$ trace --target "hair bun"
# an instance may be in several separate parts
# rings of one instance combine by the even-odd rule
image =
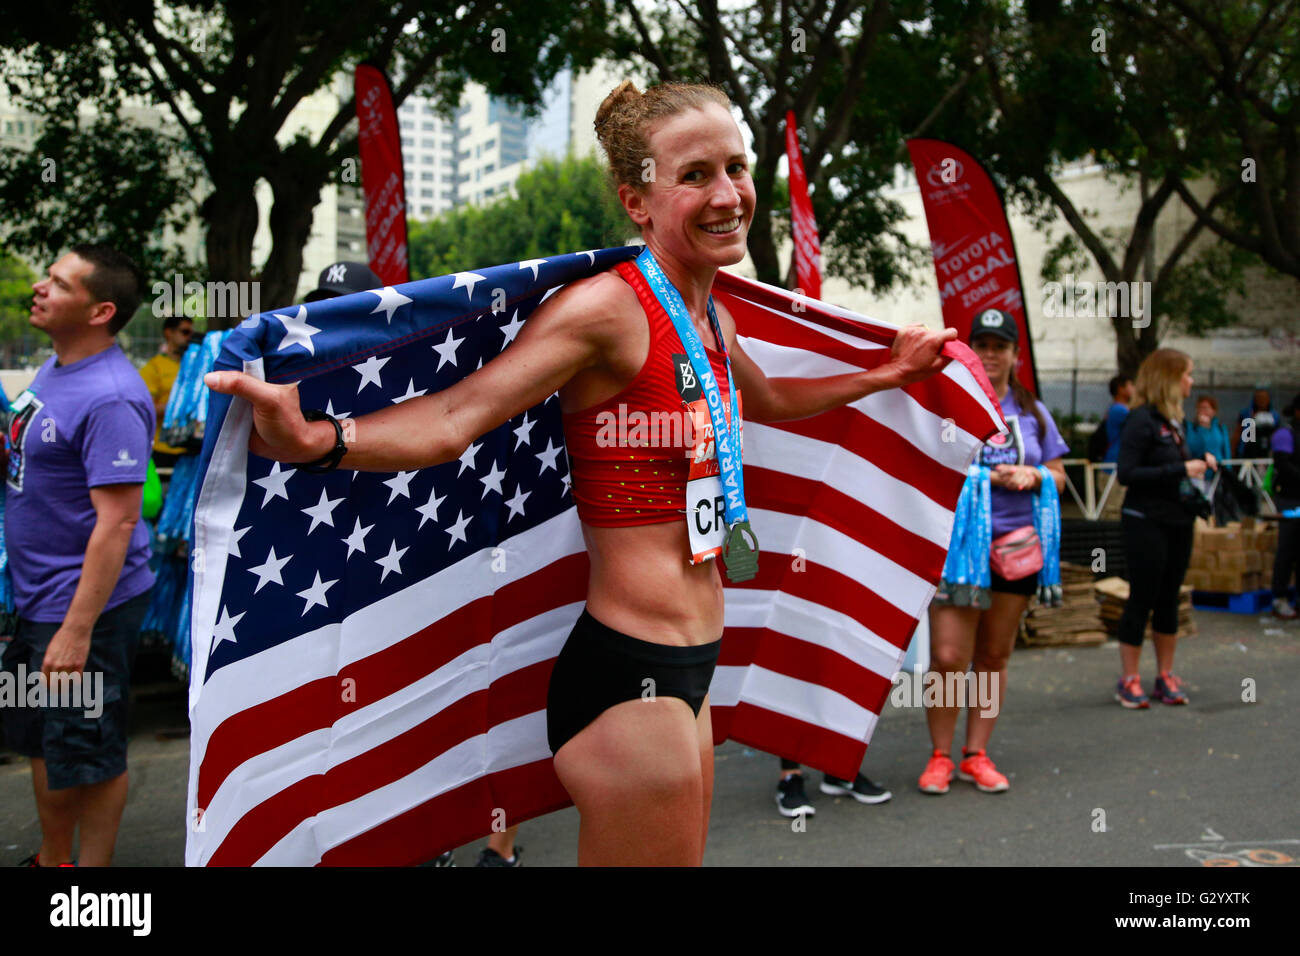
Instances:
[[[598,137],[604,142],[603,130],[614,120],[617,113],[631,101],[639,100],[643,95],[633,82],[629,80],[624,80],[607,95],[599,107],[595,116],[594,125]]]

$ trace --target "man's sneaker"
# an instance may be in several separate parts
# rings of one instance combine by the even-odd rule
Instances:
[[[1155,681],[1152,695],[1156,700],[1165,704],[1175,705],[1188,704],[1188,698],[1181,688],[1181,679],[1169,672],[1160,672]]]
[[[476,867],[516,867],[521,865],[520,858],[523,847],[515,846],[513,857],[508,860],[490,848],[481,849]]]
[[[1289,620],[1297,618],[1298,614],[1297,609],[1293,606],[1284,598],[1274,598],[1272,606],[1272,612],[1275,617]]]
[[[451,867],[455,867],[455,863],[453,851],[447,851],[436,858],[416,865],[419,867],[433,867],[438,868]]]
[[[849,796],[861,803],[868,804],[879,804],[890,800],[892,796],[890,791],[877,785],[860,773],[852,782],[826,774],[820,786],[821,793],[836,796]]]
[[[17,866],[28,868],[37,868],[41,867],[39,852],[21,861]],[[57,864],[57,867],[76,867],[76,861]]]
[[[805,791],[802,773],[791,773],[780,780],[775,797],[779,812],[786,817],[793,817],[801,815],[811,816],[815,815],[815,809],[809,801]]]
[[[954,763],[947,754],[935,749],[918,782],[919,789],[924,793],[937,794],[947,793],[955,771]]]
[[[1004,792],[1010,787],[1006,777],[997,771],[993,762],[986,754],[985,750],[981,749],[971,753],[964,752],[964,757],[959,766],[957,774],[960,779],[973,782],[980,791],[989,793]]]
[[[1125,708],[1134,709],[1147,709],[1150,705],[1149,699],[1142,689],[1139,675],[1129,675],[1120,679],[1117,686],[1116,698]]]

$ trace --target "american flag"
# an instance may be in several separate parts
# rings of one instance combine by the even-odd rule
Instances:
[[[249,453],[250,406],[213,394],[203,451],[194,535],[188,865],[376,865],[417,863],[501,828],[568,805],[546,744],[545,700],[552,662],[586,601],[587,560],[569,481],[557,395],[476,440],[458,461],[411,472],[308,474]],[[940,577],[964,471],[983,440],[1001,428],[1001,415],[975,358],[964,346],[949,344],[947,369],[921,384],[885,392],[803,422],[745,426],[746,499],[763,548],[758,578],[726,590],[726,634],[710,697],[716,733],[851,779],[855,775],[909,638]],[[350,418],[448,387],[510,345],[532,309],[563,285],[607,269],[640,251],[630,247],[555,256],[415,282],[253,316],[229,337],[216,368],[244,370],[272,382],[298,382],[303,406]],[[714,293],[733,312],[744,349],[770,375],[816,377],[872,367],[888,359],[894,327],[722,272]]]

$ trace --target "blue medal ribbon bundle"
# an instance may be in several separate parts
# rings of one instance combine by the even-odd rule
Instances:
[[[1043,559],[1043,566],[1038,575],[1038,598],[1041,606],[1058,607],[1063,602],[1060,569],[1060,549],[1061,531],[1059,497],[1054,478],[1046,467],[1039,465],[1038,470],[1041,476],[1040,488],[1034,505],[1033,518],[1034,527],[1039,538]]]
[[[193,343],[188,347],[181,361],[179,372],[164,413],[161,434],[162,441],[178,447],[202,440],[208,405],[208,391],[203,383],[203,375],[213,370],[217,357],[230,330],[208,333],[201,344]]]
[[[988,468],[980,465],[971,465],[954,513],[954,525],[948,553],[942,574],[942,586],[946,588],[953,603],[960,606],[970,606],[974,604],[972,592],[975,588],[987,590],[991,584],[990,566],[991,530],[991,493]]]
[[[952,603],[958,606],[975,606],[975,589],[987,590],[991,587],[990,554],[992,538],[990,469],[980,465],[971,465],[954,513],[953,533],[942,575],[942,586],[947,588]],[[1061,533],[1059,499],[1055,481],[1048,469],[1041,465],[1037,468],[1042,478],[1033,507],[1033,525],[1040,542],[1043,564],[1038,574],[1037,599],[1042,606],[1060,606],[1062,602],[1060,566],[1060,547]]]
[[[715,437],[716,457],[721,475],[725,506],[725,519],[729,530],[723,552],[728,578],[733,584],[751,579],[758,573],[758,542],[750,524],[744,498],[743,472],[740,441],[740,423],[734,378],[722,331],[711,295],[707,304],[708,316],[724,355],[730,400],[730,422],[735,428],[734,435],[726,418],[720,393],[704,346],[680,294],[668,279],[648,247],[634,261],[671,321],[685,350],[705,397]]]
[[[156,581],[142,630],[144,639],[171,648],[173,672],[180,678],[187,679],[191,656],[190,631],[190,601],[188,567],[193,539],[193,517],[200,471],[198,454],[181,456],[175,463],[165,498],[152,535],[153,559]],[[167,443],[180,446],[202,439],[207,412],[209,392],[202,377],[211,370],[230,330],[207,333],[202,344],[192,343],[185,353],[165,411],[162,436]]]

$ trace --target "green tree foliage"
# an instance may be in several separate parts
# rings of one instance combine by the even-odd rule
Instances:
[[[183,272],[200,278],[201,266],[187,260],[174,239],[195,211],[190,184],[201,171],[178,138],[163,130],[141,126],[119,116],[100,116],[83,123],[75,116],[48,118],[31,149],[12,147],[0,151],[0,202],[4,209],[5,243],[33,260],[51,262],[78,242],[104,241],[134,258],[150,276]]]
[[[1185,175],[1174,187],[1203,224],[1224,240],[1256,256],[1278,272],[1300,278],[1300,93],[1300,1],[1287,0],[1111,0],[1103,4],[1119,29],[1133,32],[1145,48],[1161,51],[1178,68],[1171,81],[1149,91],[1150,98],[1168,102],[1168,121],[1179,141],[1178,148],[1194,156],[1194,171],[1212,181],[1217,189],[1208,201],[1189,190]]]
[[[971,71],[972,80],[945,106],[934,124],[934,135],[961,144],[989,167],[1012,201],[1025,206],[1042,228],[1057,212],[1072,231],[1048,250],[1042,278],[1056,281],[1064,271],[1082,271],[1089,257],[1108,282],[1150,282],[1152,301],[1142,317],[1113,315],[1117,367],[1130,376],[1173,325],[1195,334],[1238,321],[1229,306],[1230,295],[1242,288],[1247,264],[1281,266],[1245,241],[1234,251],[1206,244],[1212,232],[1232,232],[1214,217],[1235,223],[1252,216],[1245,203],[1239,161],[1249,132],[1239,118],[1246,105],[1223,94],[1222,85],[1187,34],[1197,29],[1187,11],[1203,13],[1203,41],[1214,34],[1228,59],[1242,64],[1266,60],[1283,29],[1262,8],[1293,7],[1293,3],[1245,4],[1261,15],[1250,24],[1213,0],[1138,3],[1116,0],[952,3],[935,0],[935,29],[962,40],[955,57]],[[1137,193],[1136,213],[1121,227],[1102,227],[1094,214],[1076,205],[1058,183],[1065,165],[1082,160],[1100,164],[1112,181]],[[1156,223],[1182,201],[1194,213],[1190,225],[1156,247]],[[1270,99],[1295,95],[1277,86],[1280,68],[1241,76],[1247,86],[1267,79]],[[1277,143],[1265,162],[1280,180],[1286,152]],[[1215,191],[1198,201],[1195,195],[1207,181]]]
[[[128,98],[162,108],[199,164],[208,189],[197,211],[204,225],[207,277],[217,281],[261,281],[262,302],[291,301],[302,268],[302,251],[311,233],[313,212],[327,183],[347,181],[345,160],[356,158],[355,105],[346,93],[331,117],[308,133],[293,112],[307,98],[340,82],[347,90],[353,66],[368,61],[395,76],[394,103],[418,90],[453,108],[469,78],[525,106],[535,106],[546,83],[566,65],[584,67],[606,49],[607,0],[533,0],[523,5],[497,0],[288,0],[51,0],[43,5],[15,8],[0,19],[0,53],[8,62],[2,80],[18,104],[50,123],[74,115],[87,103],[105,117],[116,117]],[[104,179],[75,201],[102,210],[106,222],[129,220],[133,213],[120,181]],[[259,223],[258,186],[270,185],[270,251],[259,271],[251,258]],[[0,187],[1,196],[39,185],[21,174]],[[162,189],[163,166],[151,185]]]
[[[33,297],[33,284],[38,277],[18,258],[0,247],[0,342],[13,342],[22,338],[30,329],[28,318]]]
[[[885,195],[903,154],[903,138],[924,134],[935,105],[967,80],[953,53],[957,39],[932,27],[931,3],[878,0],[772,0],[724,6],[713,0],[667,6],[632,0],[626,5],[639,53],[662,80],[711,81],[729,94],[752,138],[757,209],[749,234],[749,250],[761,281],[793,285],[793,262],[779,260],[776,244],[790,234],[788,188],[777,172],[785,152],[786,112],[793,111],[799,130],[811,197],[822,240],[825,272],[879,293],[907,282],[928,251],[909,243],[902,232],[903,208]]]
[[[0,368],[13,368],[31,361],[28,351],[33,347],[41,345],[44,337],[31,328],[28,319],[34,293],[32,286],[38,277],[22,260],[0,246]]]
[[[424,278],[496,264],[623,244],[638,232],[614,197],[602,164],[593,157],[578,158],[570,155],[561,160],[547,158],[517,179],[514,193],[485,206],[465,206],[426,222],[413,222],[409,227],[408,254],[412,278]]]

